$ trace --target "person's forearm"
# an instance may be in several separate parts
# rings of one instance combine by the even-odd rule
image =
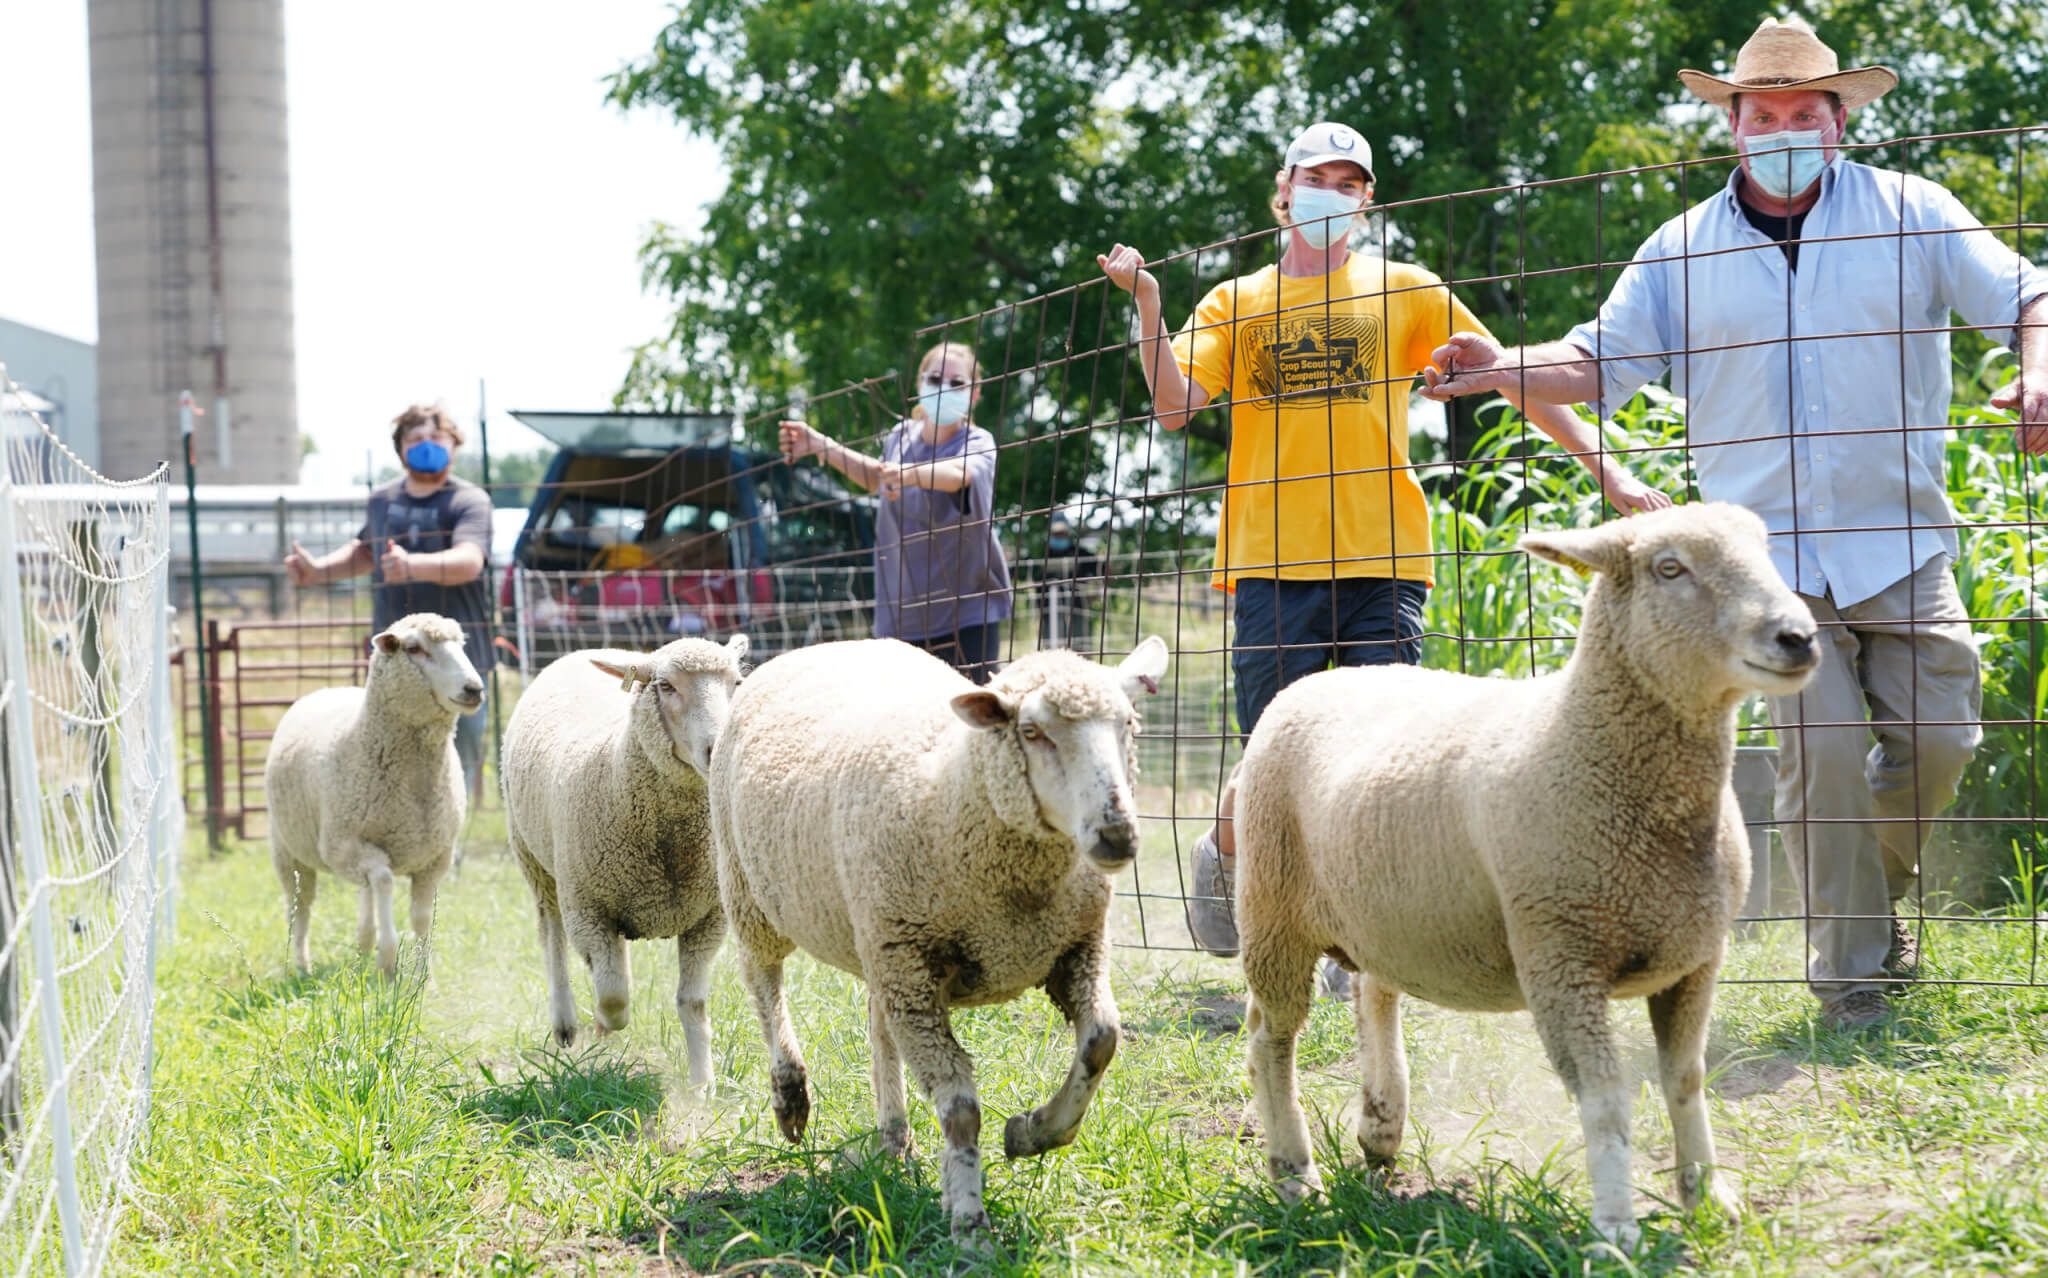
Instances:
[[[840,471],[867,491],[873,492],[879,487],[881,464],[879,460],[849,448],[835,440],[827,439],[824,447],[818,454],[822,461]]]
[[[1586,422],[1568,406],[1543,402],[1532,397],[1526,398],[1510,392],[1503,392],[1503,397],[1519,410],[1563,451],[1575,457],[1596,480],[1607,481],[1620,469],[1612,455],[1606,452],[1596,426]]]
[[[2022,311],[2015,349],[2023,381],[2029,389],[2048,384],[2048,294],[2031,301]]]
[[[463,585],[475,580],[483,573],[484,557],[480,549],[472,545],[460,545],[445,551],[413,553],[407,557],[407,569],[413,581],[450,586]]]
[[[374,560],[369,549],[362,541],[353,541],[326,555],[311,559],[308,564],[316,584],[358,576],[369,571]]]
[[[1193,402],[1191,383],[1173,353],[1156,292],[1149,297],[1141,293],[1136,298],[1140,322],[1140,338],[1137,349],[1141,370],[1152,396],[1154,416],[1166,430],[1176,430],[1184,426],[1201,403]]]
[[[968,487],[970,480],[965,459],[955,458],[950,460],[908,464],[902,468],[901,473],[907,485],[940,492],[953,493]]]
[[[1510,374],[1510,381],[1500,389],[1503,395],[1550,405],[1563,405],[1592,402],[1599,398],[1601,388],[1597,363],[1591,356],[1570,343],[1561,340],[1534,346],[1508,349],[1499,369]]]

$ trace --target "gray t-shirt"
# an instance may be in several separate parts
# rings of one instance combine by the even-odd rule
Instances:
[[[466,653],[479,673],[486,673],[492,665],[489,543],[491,534],[491,501],[482,488],[452,476],[438,491],[423,498],[407,493],[403,477],[373,490],[369,497],[366,522],[357,538],[370,549],[373,560],[373,626],[379,633],[404,616],[419,612],[439,613],[463,625]],[[435,553],[463,544],[475,544],[485,552],[485,568],[476,580],[452,587],[432,582],[384,583],[381,560],[388,543],[395,540],[410,553]]]
[[[923,442],[918,421],[899,421],[884,441],[883,460],[896,463],[915,464],[966,458],[969,486],[953,493],[906,487],[896,500],[879,502],[876,541],[876,635],[914,641],[945,637],[958,629],[1000,621],[1011,615],[1011,587],[1007,566],[990,519],[997,452],[991,434],[972,424],[936,447]]]

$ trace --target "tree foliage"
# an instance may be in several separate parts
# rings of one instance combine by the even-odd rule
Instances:
[[[762,408],[910,367],[927,326],[952,317],[997,375],[1027,370],[979,415],[1006,442],[1140,414],[1145,400],[1127,355],[1089,356],[1130,336],[1127,301],[1101,288],[1092,257],[1118,240],[1173,261],[1163,276],[1170,323],[1178,323],[1208,286],[1272,260],[1268,197],[1286,140],[1312,119],[1351,121],[1372,141],[1378,161],[1376,248],[1438,271],[1504,339],[1546,340],[1593,312],[1614,271],[1655,226],[1725,181],[1727,163],[1683,164],[1729,150],[1725,121],[1682,92],[1679,67],[1724,70],[1766,9],[1749,0],[1552,0],[1460,6],[1309,0],[682,0],[651,51],[613,79],[617,104],[664,109],[718,145],[731,181],[697,225],[658,225],[643,250],[647,279],[677,302],[672,327],[639,350],[619,398],[622,405]],[[1851,124],[1854,140],[2048,122],[2048,8],[2009,0],[1835,0],[1806,12],[1847,66],[1880,61],[1900,71],[1904,85]],[[2016,205],[2016,140],[2008,136],[1886,148],[1869,159],[1950,179],[1995,222]],[[1116,445],[1117,431],[1092,431],[1053,472],[1018,479],[1071,493]],[[1214,473],[1227,423],[1211,412],[1183,469]],[[1593,181],[1583,175],[1658,165],[1676,166]],[[2038,137],[2028,165],[2048,168]],[[1252,234],[1233,248],[1189,252]]]

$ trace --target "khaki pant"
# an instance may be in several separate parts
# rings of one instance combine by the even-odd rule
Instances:
[[[1872,598],[1838,610],[1830,597],[1802,596],[1819,624],[1822,659],[1813,679],[1797,696],[1769,699],[1779,744],[1775,814],[1808,921],[1810,986],[1823,999],[1878,984],[1891,937],[1891,904],[1909,894],[1919,874],[1919,856],[1938,816],[1953,800],[1958,780],[1982,737],[1979,659],[1946,555],[1939,556]]]

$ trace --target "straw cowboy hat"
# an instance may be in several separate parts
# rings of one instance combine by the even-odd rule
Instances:
[[[1739,50],[1729,80],[1687,68],[1677,74],[1688,89],[1709,103],[1725,106],[1743,91],[1780,91],[1793,89],[1835,93],[1844,108],[1855,109],[1867,105],[1897,86],[1898,77],[1892,70],[1878,65],[1841,71],[1836,54],[1818,39],[1809,26],[1795,18],[1783,22],[1767,17]]]

